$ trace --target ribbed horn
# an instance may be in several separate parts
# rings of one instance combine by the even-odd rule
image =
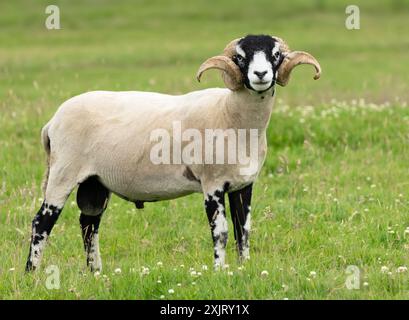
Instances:
[[[321,68],[319,62],[310,54],[306,52],[300,51],[294,51],[287,54],[278,70],[277,83],[282,86],[286,86],[288,84],[292,70],[297,66],[303,64],[309,64],[314,66],[316,72],[314,76],[314,80],[320,79],[321,73]]]
[[[222,71],[222,77],[226,87],[233,91],[237,91],[243,87],[243,81],[241,72],[238,66],[234,63],[232,59],[236,52],[236,45],[240,39],[235,39],[228,44],[225,48],[222,55],[212,57],[206,60],[199,68],[197,75],[197,80],[200,81],[202,74],[206,71],[212,69],[217,69]]]

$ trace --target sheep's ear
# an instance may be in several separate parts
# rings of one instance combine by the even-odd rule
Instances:
[[[222,71],[222,77],[227,88],[233,91],[237,91],[243,87],[242,75],[240,70],[236,64],[228,57],[224,56],[215,56],[207,60],[200,66],[196,76],[198,81],[200,82],[201,77],[204,72],[210,69],[217,69]]]
[[[306,52],[300,51],[294,51],[286,54],[284,59],[278,70],[277,83],[282,86],[286,86],[288,83],[290,78],[291,72],[297,65],[304,64],[309,64],[314,66],[316,72],[314,76],[314,80],[319,79],[321,74],[321,68],[319,62],[310,54]]]

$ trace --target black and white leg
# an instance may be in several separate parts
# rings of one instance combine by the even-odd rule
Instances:
[[[229,200],[231,213],[234,229],[234,234],[239,255],[240,260],[246,260],[250,258],[249,249],[249,234],[251,226],[251,207],[252,187],[252,183],[242,189],[229,193]]]
[[[39,266],[44,248],[51,231],[59,216],[62,210],[62,207],[58,207],[54,205],[50,204],[46,201],[44,201],[40,209],[34,218],[32,222],[32,233],[29,254],[26,264],[26,271],[30,271],[34,270]]]
[[[214,265],[216,269],[224,266],[225,262],[225,250],[227,242],[228,236],[228,224],[226,219],[225,208],[225,202],[224,198],[225,194],[225,190],[222,188],[213,191],[209,191],[205,193],[205,207],[209,223],[211,230],[214,248]]]
[[[102,264],[99,247],[99,226],[102,215],[106,208],[110,197],[110,192],[99,182],[97,177],[89,177],[87,180],[80,184],[77,194],[77,203],[81,211],[80,220],[81,229],[85,252],[86,252],[87,264],[93,272],[102,270]]]
[[[29,254],[26,265],[26,271],[34,270],[39,267],[44,247],[55,223],[60,215],[67,199],[80,180],[78,176],[78,169],[73,162],[54,162],[50,167],[47,181],[45,181],[45,194],[44,201],[40,209],[34,218],[32,225],[32,233]]]
[[[50,168],[48,180],[46,184],[45,199],[40,209],[32,221],[32,233],[28,258],[26,264],[26,271],[32,271],[39,267],[44,249],[48,238],[57,220],[61,213],[67,199],[76,184],[75,176],[68,176],[66,170],[69,170],[69,166],[55,166]]]
[[[80,218],[80,222],[84,247],[86,254],[86,258],[87,264],[92,272],[102,270],[102,263],[100,255],[99,244],[99,234],[98,236],[99,226],[102,214],[95,216],[89,216],[81,213]]]
[[[52,229],[61,213],[67,199],[80,180],[76,171],[78,170],[73,163],[67,163],[54,163],[50,168],[48,178],[45,184],[45,199],[40,209],[34,218],[32,225],[32,233],[29,254],[26,265],[26,271],[34,270],[39,267],[41,259],[47,240],[51,233]]]

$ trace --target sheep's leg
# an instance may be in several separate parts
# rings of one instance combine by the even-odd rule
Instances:
[[[32,233],[29,254],[26,264],[26,271],[35,270],[39,266],[45,245],[54,225],[58,218],[69,195],[77,183],[60,174],[60,171],[51,169],[50,171],[50,175],[46,189],[45,199],[40,209],[32,221]]]
[[[212,192],[206,192],[205,199],[205,206],[208,219],[211,230],[213,240],[214,250],[214,264],[216,269],[224,266],[225,260],[225,250],[227,242],[228,236],[228,226],[225,213],[225,202],[224,198],[225,192],[223,189],[217,189]]]
[[[99,247],[99,236],[98,234],[101,217],[107,206],[110,196],[110,192],[100,183],[96,177],[92,177],[80,184],[77,195],[77,202],[80,209],[81,209],[80,222],[84,247],[87,258],[87,264],[90,268],[92,272],[102,270],[102,265]]]
[[[250,258],[249,251],[249,235],[251,223],[251,216],[250,212],[251,208],[252,184],[251,184],[240,190],[229,193],[229,200],[231,213],[234,229],[234,234],[239,255],[240,260],[246,260]]]
[[[84,247],[86,253],[86,257],[87,265],[92,272],[102,270],[102,264],[99,247],[99,234],[98,236],[99,226],[102,214],[95,216],[89,216],[81,213],[80,218],[80,222]]]
[[[49,202],[44,201],[40,209],[34,218],[32,222],[32,232],[29,255],[26,265],[26,271],[34,270],[39,266],[42,255],[42,253],[49,235],[62,210],[62,207],[58,207],[48,203]]]

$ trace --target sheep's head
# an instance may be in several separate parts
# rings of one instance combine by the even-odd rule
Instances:
[[[201,65],[197,74],[198,81],[200,81],[201,76],[206,70],[213,69],[218,69],[222,71],[222,76],[226,86],[233,91],[239,90],[244,87],[250,90],[261,92],[268,90],[277,83],[282,86],[286,86],[289,80],[291,72],[295,66],[302,64],[310,64],[314,66],[316,71],[314,79],[319,79],[321,72],[321,68],[318,62],[311,54],[301,51],[291,51],[285,42],[281,38],[262,35],[248,35],[246,37],[234,40],[227,45],[222,55],[212,57],[207,60]]]

